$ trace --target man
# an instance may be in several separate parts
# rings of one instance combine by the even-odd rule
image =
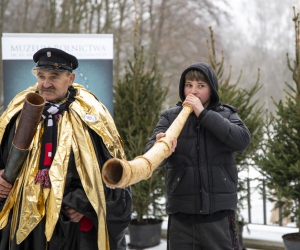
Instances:
[[[35,71],[38,79],[38,83],[17,95],[0,118],[0,176],[3,173],[26,94],[30,92],[37,92],[47,100],[39,126],[32,142],[28,156],[14,186],[8,183],[0,177],[0,197],[8,199],[0,207],[0,250],[30,250],[38,249],[89,250],[95,249],[104,250],[114,249],[121,250],[126,249],[125,232],[131,217],[131,196],[130,189],[110,189],[103,185],[101,177],[101,170],[105,161],[112,157],[125,158],[121,140],[109,112],[93,95],[78,84],[73,84],[75,77],[73,70],[78,67],[78,61],[75,57],[61,50],[53,48],[45,48],[36,52],[33,57],[36,64]]]

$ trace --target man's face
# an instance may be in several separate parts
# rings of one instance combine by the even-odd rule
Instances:
[[[190,80],[186,80],[184,88],[184,94],[186,98],[189,94],[192,94],[200,99],[201,102],[205,109],[209,104],[211,96],[211,88],[209,84],[204,82],[200,80],[201,81]]]
[[[43,96],[46,100],[53,103],[57,103],[64,99],[67,95],[68,87],[72,85],[74,81],[75,77],[75,73],[62,72],[53,70],[43,69],[39,69],[37,73],[38,83],[38,88],[39,94]]]

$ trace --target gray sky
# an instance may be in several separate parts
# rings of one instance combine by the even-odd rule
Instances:
[[[229,7],[222,3],[219,4],[220,8],[226,10],[231,17],[229,22],[225,20],[218,25],[214,27],[214,32],[220,34],[221,38],[222,49],[226,51],[225,56],[227,72],[230,64],[232,67],[232,83],[235,83],[241,69],[243,69],[243,73],[240,84],[244,87],[249,87],[254,84],[257,78],[257,71],[259,67],[261,71],[260,82],[264,84],[263,88],[259,94],[259,97],[269,110],[274,110],[274,105],[270,97],[271,95],[277,100],[285,98],[285,94],[283,90],[287,88],[284,83],[286,81],[293,84],[290,71],[288,70],[286,60],[286,52],[289,52],[291,63],[295,57],[294,47],[295,43],[294,39],[295,35],[294,24],[292,20],[293,16],[293,5],[299,12],[300,8],[300,1],[292,0],[229,0]]]

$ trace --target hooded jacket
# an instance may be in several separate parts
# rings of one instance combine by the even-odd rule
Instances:
[[[237,205],[237,187],[238,175],[235,163],[235,152],[242,153],[248,148],[251,138],[249,131],[237,114],[238,110],[230,105],[221,104],[219,99],[218,90],[218,83],[216,75],[213,69],[210,65],[201,62],[190,65],[182,74],[179,85],[179,94],[182,101],[174,107],[163,112],[149,141],[146,146],[146,151],[150,148],[156,140],[156,135],[167,130],[182,109],[182,103],[185,99],[184,90],[186,73],[191,70],[200,70],[204,75],[211,88],[212,95],[209,106],[197,117],[194,112],[188,118],[177,140],[177,146],[174,153],[162,163],[159,167],[166,165],[165,183],[167,194],[167,214],[181,213],[190,214],[211,214],[223,210],[235,210]]]

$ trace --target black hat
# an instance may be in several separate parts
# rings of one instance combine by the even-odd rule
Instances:
[[[69,54],[62,50],[54,48],[44,48],[39,50],[33,55],[33,59],[37,66],[33,69],[49,69],[59,71],[69,71],[71,72],[78,67],[78,61],[76,57],[70,54]]]

